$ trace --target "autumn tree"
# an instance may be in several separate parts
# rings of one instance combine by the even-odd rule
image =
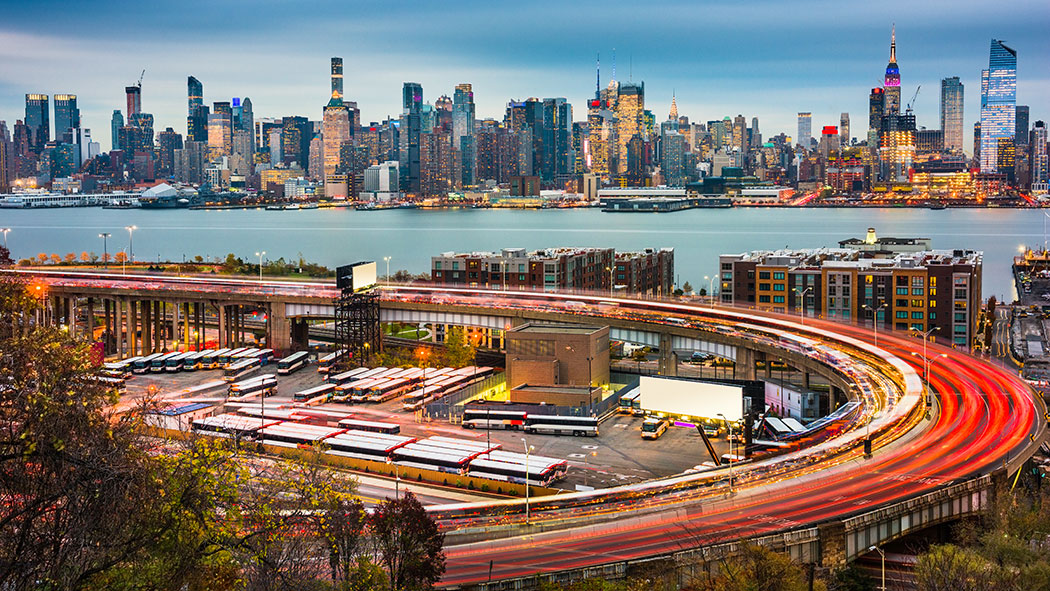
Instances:
[[[42,253],[38,253],[37,258],[38,259],[40,264],[46,264],[48,260],[49,257],[47,253],[41,252]]]
[[[114,262],[119,263],[123,263],[128,261],[128,257],[124,250],[116,253],[113,257]]]
[[[68,252],[63,259],[66,264],[71,264],[75,263],[77,259],[77,255],[73,252]]]
[[[56,265],[60,264],[63,260],[63,259],[59,254],[55,253],[53,253],[50,257],[51,263]]]
[[[82,251],[80,254],[80,261],[86,263],[91,261],[91,256],[88,251]]]
[[[425,509],[411,492],[405,492],[397,499],[387,499],[375,508],[369,519],[369,524],[377,562],[385,569],[391,591],[402,591],[431,588],[445,572],[445,557],[442,549],[444,537],[433,520],[427,515]]]
[[[472,364],[476,356],[476,352],[473,346],[468,341],[465,328],[461,326],[450,326],[445,335],[445,350],[444,354],[446,363],[450,366],[455,367],[463,367]]]
[[[825,584],[816,580],[810,588],[807,575],[812,576],[787,556],[757,545],[743,544],[738,555],[728,557],[722,561],[715,573],[701,576],[690,586],[699,591],[804,591],[808,589],[825,591]]]

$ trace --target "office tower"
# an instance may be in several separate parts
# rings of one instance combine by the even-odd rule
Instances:
[[[232,106],[230,102],[221,101],[213,103],[212,113],[208,114],[208,137],[209,159],[216,160],[232,155],[233,123]]]
[[[176,181],[201,185],[204,179],[203,172],[207,166],[207,146],[206,142],[186,141],[182,149],[176,149],[174,153],[174,177]]]
[[[883,116],[879,141],[880,178],[884,181],[891,182],[906,182],[917,150],[917,143],[915,121],[915,116],[911,114]]]
[[[82,165],[101,154],[100,143],[92,140],[91,129],[85,128],[82,132],[81,155],[81,165]]]
[[[851,144],[850,129],[850,122],[849,113],[844,112],[840,114],[839,135],[839,143],[840,147],[847,147]]]
[[[964,88],[958,76],[941,79],[940,119],[944,140],[944,150],[961,153],[963,149],[964,94]]]
[[[188,114],[191,118],[195,113],[197,108],[203,106],[203,86],[201,82],[193,76],[189,76],[187,79]]]
[[[343,61],[341,57],[332,57],[330,62],[331,68],[331,91],[330,104],[343,101]]]
[[[55,134],[56,140],[69,144],[80,144],[80,114],[77,104],[77,96],[68,94],[54,94]]]
[[[421,84],[406,81],[403,86],[403,109],[400,139],[402,146],[400,164],[400,171],[404,178],[402,185],[406,192],[420,194],[420,154],[422,127],[422,118],[423,96]]]
[[[1048,192],[1048,182],[1050,182],[1050,160],[1048,160],[1048,148],[1047,144],[1048,138],[1046,124],[1040,120],[1035,123],[1030,136],[1030,155],[1032,186],[1033,191],[1044,193]]]
[[[999,170],[999,160],[998,149],[1001,139],[1015,137],[1016,67],[1017,62],[1016,51],[1008,47],[1001,41],[992,38],[990,45],[989,68],[982,71],[982,79],[980,155],[981,172],[989,173],[1004,172]]]
[[[127,119],[130,123],[134,115],[141,112],[141,87],[136,85],[137,86],[129,86],[125,88],[126,96],[126,107]]]
[[[609,110],[601,99],[592,99],[588,105],[588,121],[587,154],[585,158],[585,166],[591,172],[607,179],[610,173],[610,147],[615,145],[615,126],[613,113]],[[676,109],[673,100],[671,109]]]
[[[125,121],[122,112],[118,109],[114,109],[111,121],[111,144],[113,150],[121,150],[122,148],[119,142],[119,136],[120,130],[124,125]]]
[[[175,151],[183,149],[183,139],[181,135],[175,132],[173,128],[169,127],[157,134],[159,147],[159,157],[157,173],[157,177],[168,177],[174,175]]]
[[[309,168],[309,158],[310,144],[314,136],[313,127],[307,118],[299,116],[290,116],[282,118],[281,139],[280,143],[283,152],[282,159],[285,164],[297,163],[301,167],[305,169]],[[271,147],[273,144],[273,138],[271,138]]]
[[[194,113],[188,118],[187,141],[207,142],[208,136],[208,118],[210,114],[210,108],[206,105],[201,105],[196,107]]]
[[[756,148],[761,147],[763,143],[761,134],[759,130],[759,122],[758,117],[753,117],[752,122],[751,130],[751,134],[749,144],[751,147]]]
[[[255,132],[253,108],[250,98],[244,97],[243,99],[233,98],[233,129],[234,133],[241,132],[247,136],[248,141],[247,150],[244,154],[248,156],[252,155],[255,150]]]
[[[795,142],[800,145],[806,150],[810,149],[812,134],[812,116],[811,112],[798,112],[797,132],[798,136]]]
[[[738,114],[733,120],[732,131],[732,139],[733,147],[739,151],[741,155],[746,154],[747,150],[746,121],[742,115]]]
[[[981,121],[974,122],[974,134],[973,138],[974,142],[974,160],[980,163],[981,134]]]
[[[452,146],[459,150],[461,165],[462,185],[469,186],[476,184],[476,152],[474,132],[475,124],[475,106],[471,84],[465,83],[456,86],[453,97],[452,112]]]
[[[1029,106],[1023,105],[1017,105],[1015,108],[1015,145],[1020,146],[1027,145],[1029,138]],[[59,134],[56,127],[56,135]]]
[[[49,96],[45,94],[25,94],[25,123],[29,132],[30,150],[36,154],[40,154],[46,144],[51,140],[50,129],[50,113]]]
[[[323,110],[322,133],[322,143],[323,177],[327,197],[335,199],[346,199],[349,195],[347,179],[345,174],[337,174],[341,159],[342,146],[351,140],[351,122],[349,110],[343,101],[343,62],[341,57],[332,57],[331,62],[331,93],[330,100]]]
[[[684,186],[685,176],[684,172],[685,138],[680,133],[672,131],[662,136],[661,161],[661,169],[667,186],[678,187]]]
[[[877,133],[880,129],[881,119],[885,111],[885,92],[883,88],[876,87],[872,89],[869,95],[869,132],[873,131]]]
[[[896,58],[895,29],[894,25],[891,35],[891,42],[889,63],[886,68],[884,83],[885,94],[884,115],[896,115],[900,113],[901,98],[900,79],[900,74]]]
[[[617,140],[618,173],[626,172],[628,163],[628,142],[637,134],[640,138],[644,131],[643,121],[644,103],[644,82],[637,83],[627,82],[618,85],[614,110],[617,121]]]

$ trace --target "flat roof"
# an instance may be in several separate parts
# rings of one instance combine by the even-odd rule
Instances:
[[[520,333],[524,332],[535,333],[559,333],[582,334],[592,334],[602,330],[604,327],[569,324],[536,324],[529,323],[513,328],[507,331],[509,333]]]
[[[522,384],[511,389],[511,392],[541,392],[561,394],[576,394],[601,389],[598,386],[590,387],[583,385],[578,386],[574,385],[536,385]]]

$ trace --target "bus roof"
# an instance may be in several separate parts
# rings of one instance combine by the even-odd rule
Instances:
[[[280,362],[290,363],[298,360],[301,358],[308,357],[309,353],[308,351],[299,351],[291,354],[281,359],[280,358]]]
[[[315,395],[330,392],[335,390],[337,384],[328,383],[302,390],[295,393],[296,396],[309,395]]]

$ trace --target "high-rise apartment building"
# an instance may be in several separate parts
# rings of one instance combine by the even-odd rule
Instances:
[[[839,145],[842,147],[847,147],[851,144],[850,127],[850,120],[848,111],[840,114],[839,135]]]
[[[420,152],[421,148],[423,93],[421,85],[413,82],[405,82],[403,86],[403,105],[402,120],[400,130],[400,140],[403,147],[399,159],[400,169],[403,179],[402,187],[406,192],[419,195],[421,189],[420,184]]]
[[[461,183],[465,186],[472,186],[476,184],[477,152],[475,137],[475,110],[474,97],[471,84],[465,83],[456,85],[453,97],[452,114],[452,146],[459,150],[461,174]]]
[[[900,113],[901,97],[901,84],[899,68],[896,59],[895,25],[891,34],[890,58],[885,72],[884,85],[885,92],[884,115],[897,115]]]
[[[141,87],[137,85],[135,86],[129,86],[125,88],[126,98],[126,108],[127,120],[130,122],[133,118],[133,116],[141,112]]]
[[[1048,161],[1047,128],[1044,122],[1040,120],[1035,123],[1032,130],[1030,140],[1030,153],[1032,188],[1033,192],[1044,193],[1048,192],[1048,182],[1050,182],[1050,161]]]
[[[732,146],[741,154],[746,154],[748,145],[747,140],[746,120],[740,113],[733,119],[732,130]]]
[[[222,101],[213,103],[212,113],[208,117],[208,136],[209,158],[215,160],[230,156],[232,152],[233,135],[232,106],[230,102]]]
[[[80,112],[77,105],[77,96],[70,94],[57,94],[53,96],[54,102],[55,139],[68,144],[80,144],[81,139],[80,134]]]
[[[1007,139],[1014,140],[1016,131],[1015,121],[1016,111],[1016,70],[1017,62],[1016,51],[1008,47],[1000,40],[992,39],[990,45],[989,68],[982,71],[982,82],[980,148],[980,164],[982,173],[1006,172],[999,169],[999,148],[1002,140]]]
[[[114,109],[111,119],[111,144],[113,150],[119,150],[123,149],[119,142],[120,130],[125,124],[124,118],[122,112],[118,109]]]
[[[878,87],[872,89],[869,95],[869,132],[875,132],[876,137],[881,125],[881,119],[885,110],[885,89]]]
[[[1026,105],[1017,105],[1015,109],[1015,146],[1022,146],[1027,145],[1029,140],[1029,118],[1030,108]],[[58,135],[57,128],[56,129],[56,135]]]
[[[158,142],[158,154],[159,158],[156,173],[158,177],[165,178],[173,175],[175,170],[175,151],[183,149],[183,139],[181,135],[175,132],[173,128],[169,127],[157,134]]]
[[[574,175],[575,157],[572,147],[572,108],[565,98],[543,98],[542,127],[543,155],[541,171],[540,175],[544,182],[558,181],[559,184],[565,182]]]
[[[944,149],[948,151],[961,153],[963,149],[964,101],[964,87],[959,78],[955,76],[941,79],[940,116],[941,130],[943,131]]]
[[[50,127],[50,106],[49,95],[43,94],[25,94],[25,121],[29,134],[29,146],[31,151],[38,154],[43,150],[45,145],[51,140]]]
[[[810,149],[812,136],[812,116],[811,112],[798,112],[796,143],[800,145],[806,150]]]
[[[881,180],[889,182],[906,182],[916,154],[917,146],[915,116],[911,114],[883,116],[879,138],[879,152],[880,174]]]

